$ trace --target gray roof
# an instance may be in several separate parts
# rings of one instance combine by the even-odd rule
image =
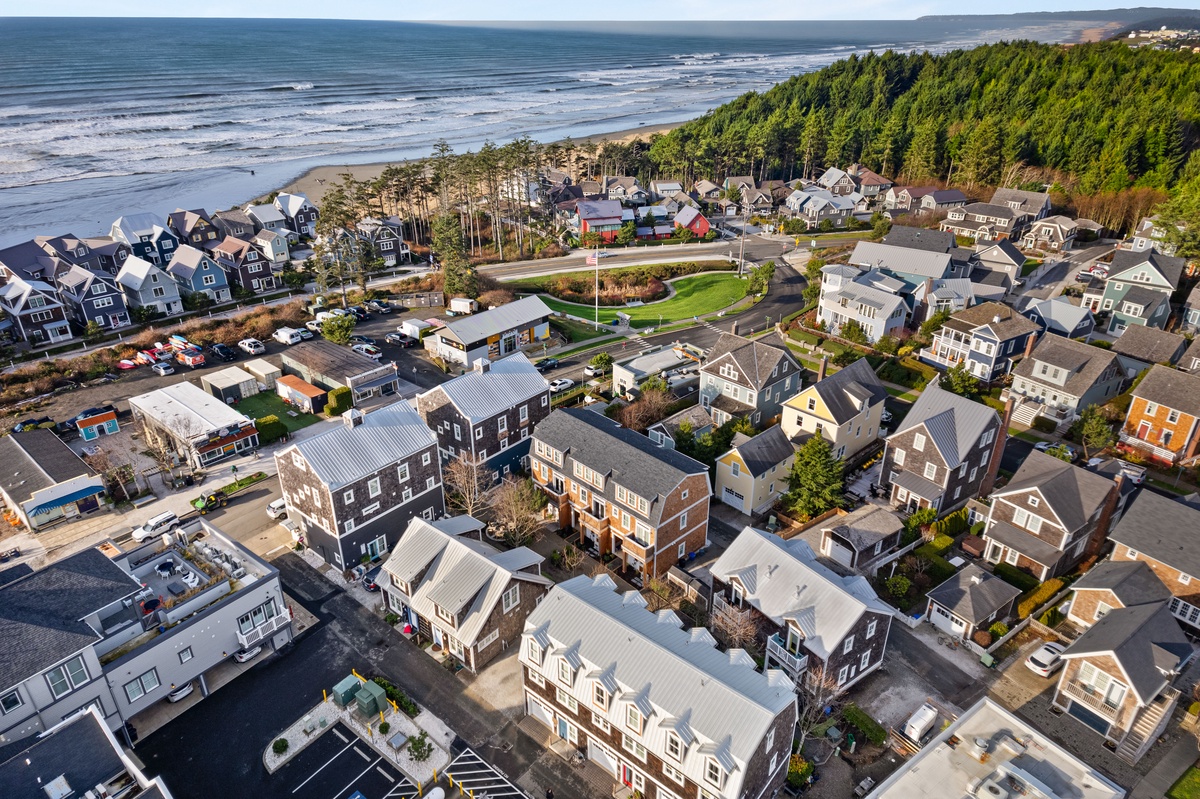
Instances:
[[[943,487],[923,477],[914,471],[903,470],[894,474],[891,478],[891,482],[920,497],[930,500],[940,497],[943,492]]]
[[[947,224],[962,227],[964,221],[969,224],[973,222],[969,216],[981,216],[1000,219],[1012,219],[1020,213],[1006,206],[980,202],[974,202],[957,209],[966,214],[969,219],[963,220],[947,220]]]
[[[1001,343],[1005,341],[1040,330],[1038,325],[1018,313],[1012,308],[1001,303],[988,301],[954,313],[946,323],[946,327],[965,332],[971,332],[987,326]]]
[[[579,201],[576,205],[576,212],[581,220],[620,218],[622,214],[622,206],[618,200],[603,200]]]
[[[1096,565],[1074,584],[1075,590],[1090,589],[1107,590],[1112,592],[1125,607],[1167,601],[1173,595],[1145,561],[1105,561]]]
[[[1062,658],[1070,658],[1109,654],[1117,660],[1142,703],[1149,703],[1170,680],[1164,673],[1175,671],[1181,662],[1192,655],[1192,645],[1164,602],[1111,610],[1089,628],[1062,653]]]
[[[321,481],[332,490],[377,472],[421,450],[436,445],[436,437],[406,401],[402,400],[363,414],[361,424],[352,426],[345,420],[323,433],[296,443],[293,447],[300,452]],[[276,455],[277,459],[291,456],[285,451]],[[348,414],[362,413],[353,409]]]
[[[735,435],[732,444],[732,449],[737,451],[752,476],[757,477],[767,472],[794,454],[794,448],[778,424],[752,437],[739,433]]]
[[[324,376],[343,380],[375,371],[386,365],[359,353],[348,347],[317,338],[289,347],[283,354],[284,363],[290,362],[303,365]]]
[[[920,395],[899,427],[889,439],[920,425],[925,427],[930,438],[941,454],[944,461],[951,467],[956,467],[965,459],[989,425],[998,420],[996,412],[990,407],[942,389],[935,378]]]
[[[84,712],[47,733],[20,739],[0,751],[0,795],[8,799],[47,799],[51,794],[50,782],[61,777],[73,790],[71,796],[80,797],[100,784],[106,784],[127,771],[120,754],[103,722],[90,712]],[[141,791],[136,796],[147,797],[148,793]]]
[[[1061,392],[1080,397],[1098,381],[1104,371],[1115,364],[1118,356],[1111,351],[1059,336],[1042,336],[1029,357],[1022,359],[1013,371],[1014,375],[1041,384],[1040,376],[1035,371],[1040,361],[1073,372],[1059,389]]]
[[[684,409],[670,416],[651,426],[649,430],[659,429],[673,440],[683,422],[688,422],[691,426],[693,434],[714,427],[715,423],[707,409],[698,404]]]
[[[996,492],[997,496],[1003,497],[1026,491],[1037,491],[1060,521],[1068,532],[1081,528],[1106,501],[1114,485],[1112,480],[1042,452],[1032,450],[1004,489]]]
[[[970,273],[969,278],[972,283],[1003,288],[1007,288],[1011,281],[1010,276],[1002,270],[989,268],[985,266],[979,266],[972,269]]]
[[[827,407],[835,422],[840,425],[845,423],[860,413],[860,407],[873,405],[883,402],[887,396],[887,392],[866,358],[861,358],[850,365],[828,376],[812,386]]]
[[[662,512],[662,503],[655,501],[655,497],[668,495],[687,475],[708,474],[708,468],[703,464],[672,449],[660,448],[646,437],[624,427],[600,414],[580,409],[561,409],[555,411],[536,425],[533,437],[610,479],[605,485],[620,484],[650,501],[650,519],[656,522]]]
[[[528,360],[524,354],[519,352],[490,364],[487,374],[472,370],[426,392],[422,397],[442,392],[464,417],[473,423],[491,418],[549,390],[547,381]]]
[[[1196,337],[1179,361],[1179,368],[1191,372],[1200,372],[1200,337]]]
[[[925,196],[930,196],[937,204],[965,202],[968,198],[963,192],[957,189],[936,189]]]
[[[1200,578],[1200,548],[1197,544],[1196,532],[1200,529],[1200,510],[1183,502],[1143,489],[1131,501],[1120,521],[1110,532],[1110,538],[1148,557],[1163,563],[1186,574],[1192,575],[1194,579]]]
[[[95,471],[89,466],[50,430],[36,429],[31,431],[0,437],[0,479],[0,485],[8,496],[19,503],[29,500],[35,492],[82,475],[94,475]]]
[[[985,263],[994,262],[1008,263],[1015,267],[1022,267],[1025,262],[1025,257],[1010,239],[1002,239],[998,241],[981,241],[977,243],[977,256]]]
[[[929,252],[912,248],[865,241],[859,241],[849,259],[852,264],[935,278],[945,277],[950,268],[950,255],[945,252]]]
[[[855,550],[859,552],[869,549],[879,542],[903,529],[903,522],[896,514],[885,508],[871,504],[867,504],[853,512],[833,518],[821,529],[831,531],[851,544]]]
[[[1152,327],[1139,325],[1130,325],[1113,344],[1112,351],[1144,362],[1148,364],[1163,363],[1174,364],[1187,348],[1188,342],[1184,337]]]
[[[1055,566],[1063,556],[1063,552],[1042,538],[1003,521],[995,520],[985,533],[985,537],[995,541],[1020,553],[1045,566]]]
[[[1006,188],[997,188],[991,199],[990,203],[1004,205],[1010,202],[1020,202],[1022,212],[1036,215],[1049,201],[1049,194],[1045,192],[1038,192]]]
[[[275,205],[285,214],[289,217],[294,217],[311,204],[305,194],[301,193],[281,193],[276,196]]]
[[[1153,312],[1159,305],[1169,303],[1169,293],[1146,285],[1131,285],[1120,299],[1121,304],[1128,303],[1138,306],[1143,309],[1137,318],[1148,319],[1153,315]]]
[[[1116,251],[1111,262],[1109,275],[1110,279],[1116,278],[1122,273],[1138,266],[1147,262],[1162,275],[1171,286],[1178,286],[1186,264],[1186,259],[1179,257],[1168,256],[1151,249],[1142,251],[1120,250]]]
[[[13,686],[100,640],[102,636],[82,619],[141,590],[140,584],[128,573],[97,549],[91,548],[65,558],[29,575],[0,586],[0,692]]]
[[[1188,373],[1155,363],[1133,391],[1133,396],[1168,407],[1195,417],[1200,417],[1200,374]]]
[[[177,275],[190,280],[195,271],[207,260],[215,267],[219,268],[208,254],[197,248],[187,245],[181,245],[174,252],[166,270],[170,274]]]
[[[727,354],[753,388],[759,390],[776,381],[785,379],[789,375],[798,373],[799,364],[778,338],[771,335],[752,340],[731,333],[722,333],[708,354],[701,372],[715,371],[714,365]],[[789,370],[786,374],[781,371],[773,373],[781,362],[789,363]]]
[[[957,616],[967,620],[974,626],[1011,603],[1020,593],[1019,589],[972,563],[927,593],[928,598]]]
[[[539,296],[529,296],[487,311],[477,313],[447,322],[445,329],[452,333],[454,338],[465,344],[474,343],[545,317],[552,316],[553,312]]]
[[[1027,306],[1024,311],[1025,315],[1032,319],[1040,319],[1045,326],[1047,331],[1062,336],[1066,336],[1073,332],[1092,316],[1089,308],[1075,305],[1061,298],[1055,298],[1035,302]]]

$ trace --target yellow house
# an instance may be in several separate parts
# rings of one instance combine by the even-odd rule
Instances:
[[[735,434],[731,449],[716,460],[716,494],[718,500],[748,515],[763,513],[788,489],[788,477],[796,450],[779,426],[774,426],[752,438],[741,433]]]
[[[886,391],[866,359],[862,358],[849,366],[809,386],[783,404],[780,427],[788,439],[793,441],[819,434],[829,442],[836,457],[846,460],[883,436],[881,429]]]

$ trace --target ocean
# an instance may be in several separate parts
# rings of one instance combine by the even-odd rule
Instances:
[[[39,235],[104,233],[121,214],[147,210],[164,215],[178,207],[224,209],[274,190],[315,165],[377,162],[424,156],[440,137],[462,150],[527,135],[544,142],[688,119],[748,91],[765,89],[791,75],[874,49],[942,51],[1006,38],[1066,40],[1087,26],[1084,22],[988,19],[974,25],[962,18],[900,22],[650,23],[586,32],[557,26],[500,28],[361,21],[147,19],[8,19],[0,20],[0,247]]]

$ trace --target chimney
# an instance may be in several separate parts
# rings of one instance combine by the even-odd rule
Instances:
[[[1085,551],[1085,557],[1098,557],[1107,539],[1113,516],[1120,497],[1124,482],[1126,478],[1124,474],[1119,472],[1114,479],[1114,486],[1110,491]]]
[[[817,379],[816,382],[820,382],[826,377],[828,361],[827,356],[822,356],[818,369]]]
[[[975,585],[981,584],[982,580],[982,573],[976,573],[971,575],[970,582]]]
[[[491,362],[486,358],[481,357],[473,363],[474,370],[480,374],[487,374],[490,369]]]
[[[1011,423],[1011,419],[1015,405],[1014,397],[1010,396],[1006,404],[1000,427],[997,432],[996,439],[991,454],[986,474],[980,488],[979,493],[981,497],[988,497],[993,489],[1008,436],[1007,432]]]
[[[1001,322],[1001,318],[998,314],[994,316],[992,321],[997,324]]]
[[[1037,337],[1034,333],[1030,333],[1027,338],[1024,354],[1024,357],[1029,358],[1036,343]]]
[[[353,428],[362,424],[365,417],[362,411],[353,408],[343,413],[342,417],[344,425],[348,428]]]

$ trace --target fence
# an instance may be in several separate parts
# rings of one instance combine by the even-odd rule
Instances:
[[[789,529],[780,531],[780,537],[787,539],[793,538],[803,532],[839,515],[844,515],[846,512],[838,508],[834,508],[805,522],[794,519],[777,510],[774,513],[779,521],[787,523]]]
[[[393,298],[395,302],[406,307],[412,308],[440,307],[444,306],[444,294],[441,292],[421,292],[419,293],[403,294],[397,295]]]

